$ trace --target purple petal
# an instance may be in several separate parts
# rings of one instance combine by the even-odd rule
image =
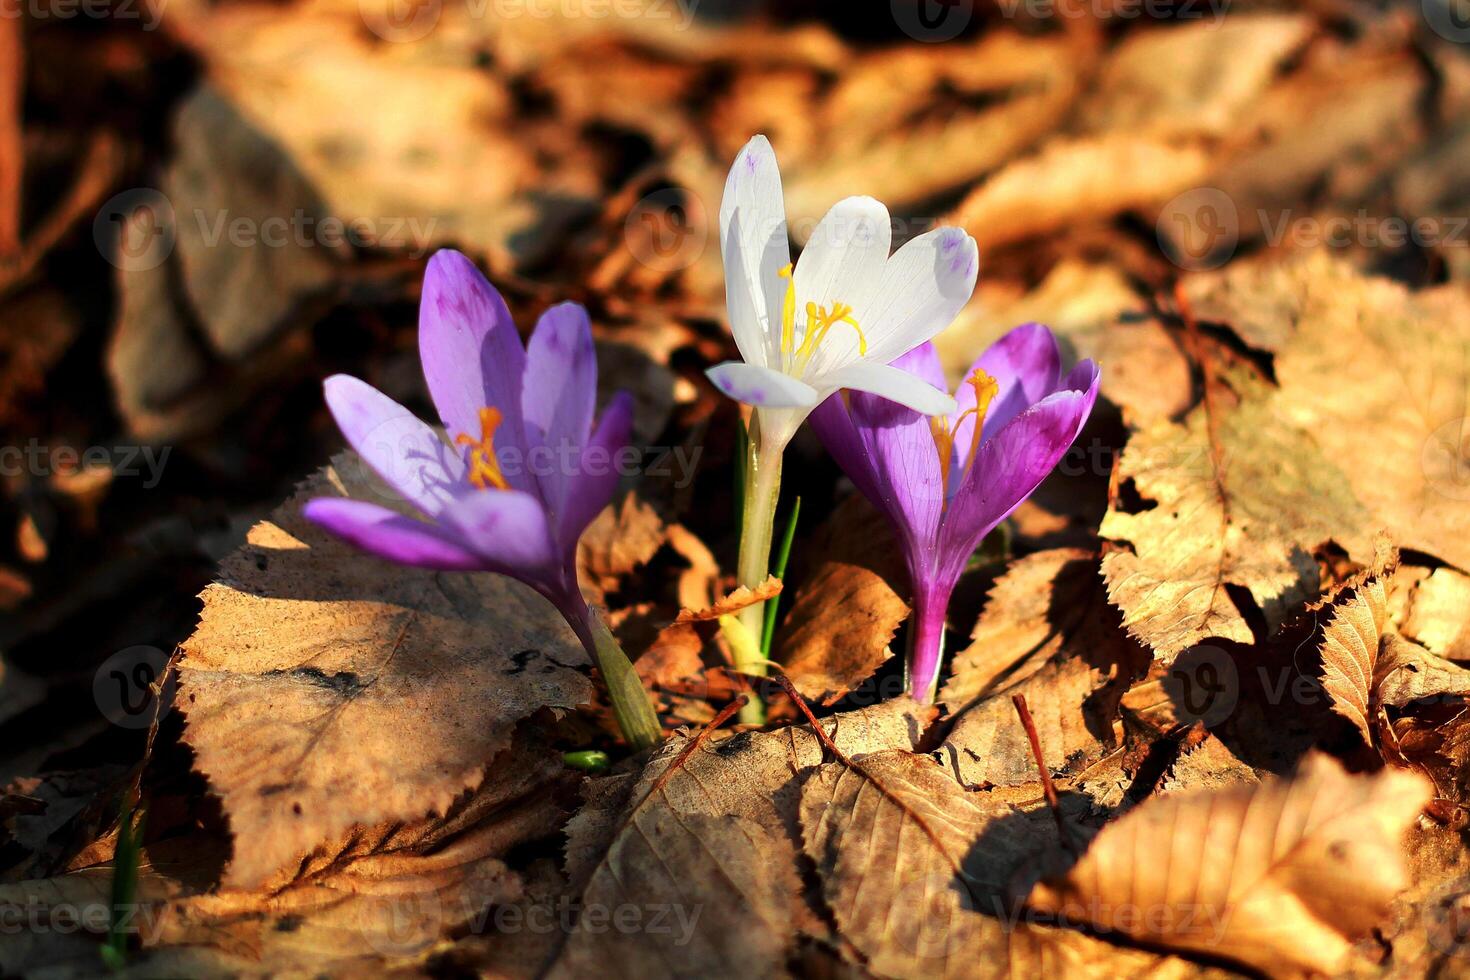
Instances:
[[[842,392],[837,392],[825,399],[808,418],[809,423],[829,454],[862,494],[878,509],[886,511],[888,505],[873,461],[861,436],[853,422]]]
[[[592,426],[596,394],[597,366],[590,322],[586,310],[577,303],[562,303],[547,310],[540,319],[530,339],[526,353],[522,406],[527,427],[539,433],[544,443],[555,448],[564,440],[578,448],[586,442]]]
[[[347,441],[363,460],[399,494],[430,517],[437,516],[464,481],[464,464],[458,453],[444,443],[437,433],[405,408],[361,380],[347,375],[335,375],[324,381],[324,394],[327,405]]]
[[[550,576],[560,563],[543,504],[533,495],[517,491],[484,490],[465,495],[444,510],[441,520],[444,530],[458,539],[463,546],[477,555],[483,568],[503,573],[534,584]]]
[[[1096,382],[1086,390],[1059,390],[1027,409],[982,444],[960,490],[952,497],[942,532],[945,565],[956,574],[983,538],[1037,488],[1070,447],[1091,409],[1096,396]]]
[[[890,515],[902,538],[908,542],[910,564],[916,569],[927,564],[927,557],[913,553],[917,549],[928,551],[935,539],[939,520],[944,508],[945,488],[938,450],[929,416],[869,392],[853,391],[848,395],[850,416],[870,466],[879,499],[871,501]]]
[[[982,434],[982,440],[1000,431],[1018,414],[1056,390],[1060,367],[1060,355],[1055,338],[1047,327],[1037,323],[1026,323],[1011,330],[996,341],[966,370],[966,379],[979,367],[996,380],[999,390],[989,405]],[[961,413],[975,406],[975,391],[970,385],[962,383],[955,396]],[[974,416],[970,416],[957,429],[957,443],[967,452],[972,440]]]
[[[573,546],[585,529],[614,496],[621,480],[618,464],[619,453],[629,445],[633,419],[633,399],[627,392],[619,391],[605,408],[597,427],[582,452],[579,471],[568,483],[568,490],[556,519],[558,541],[564,548]]]
[[[409,518],[369,502],[338,498],[318,498],[308,502],[303,511],[305,517],[356,547],[382,558],[408,566],[451,571],[469,571],[481,569],[484,565],[480,557],[461,546],[452,535],[433,525]]]
[[[523,460],[525,451],[521,395],[525,353],[508,309],[499,293],[461,252],[441,249],[430,261],[424,277],[419,323],[420,358],[432,398],[451,439],[463,433],[477,439],[481,436],[480,408],[495,407],[502,413],[502,424],[496,434],[496,448],[499,453],[518,452]],[[527,489],[532,485],[523,473],[512,473],[508,467],[507,477],[516,488]]]
[[[591,430],[596,394],[597,368],[590,322],[583,306],[568,302],[549,309],[539,321],[527,347],[522,403],[531,469],[549,509],[559,514],[574,474],[573,469]]]
[[[949,391],[940,360],[932,342],[926,342],[890,362],[891,366],[898,368],[923,380],[942,391]]]

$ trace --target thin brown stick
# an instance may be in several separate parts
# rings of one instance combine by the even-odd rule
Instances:
[[[1062,813],[1059,799],[1048,768],[1045,763],[1039,735],[1024,695],[1018,693],[1011,697],[1030,745],[1039,773],[1044,797],[1057,825],[1062,844],[1077,857],[1081,854],[1082,849],[1074,839],[1071,827],[1067,823]]]
[[[651,798],[662,789],[672,775],[682,767],[690,756],[707,740],[710,735],[732,717],[748,702],[747,695],[741,694],[722,709],[681,751],[679,755],[658,777],[636,807],[631,808],[630,813],[635,813]]]
[[[837,746],[821,725],[810,708],[806,700],[796,689],[788,677],[783,673],[778,671],[773,677],[783,688],[807,719],[820,743],[836,759],[852,767],[852,762]]]
[[[23,25],[13,0],[0,0],[0,260],[16,256],[20,247],[22,184],[24,153],[21,114],[25,65],[22,32]]]

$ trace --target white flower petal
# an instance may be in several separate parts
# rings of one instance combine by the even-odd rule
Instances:
[[[785,293],[785,281],[779,277],[779,271],[791,262],[781,178],[774,153],[766,136],[755,136],[739,153],[728,175],[720,210],[721,241],[727,283],[734,277],[745,278],[754,313],[765,326],[768,353],[778,351],[781,303]],[[742,345],[742,355],[748,357]]]
[[[750,278],[743,267],[743,252],[739,241],[740,219],[739,214],[732,216],[723,252],[727,315],[736,345],[744,362],[758,366],[766,367],[779,352],[779,340],[773,340],[768,331],[764,317],[757,307],[757,302],[764,302],[758,292],[759,284]]]
[[[819,402],[818,392],[812,386],[775,370],[734,361],[728,361],[707,370],[706,374],[720,391],[734,400],[755,406],[773,408],[811,408]]]
[[[850,306],[855,313],[874,304],[888,258],[893,233],[887,208],[872,197],[851,197],[838,202],[819,223],[804,248],[795,269],[798,322],[805,325],[808,302],[831,311],[838,302]],[[845,323],[832,326],[812,356],[808,370],[817,374],[859,357],[860,345],[857,331]],[[865,331],[868,324],[855,317]]]
[[[888,261],[871,304],[857,311],[868,340],[868,358],[885,364],[930,339],[947,327],[972,296],[978,273],[978,248],[973,238],[957,227],[943,227],[914,238],[898,250]]]
[[[865,391],[893,401],[926,415],[947,415],[956,411],[956,402],[949,394],[936,388],[928,382],[899,368],[869,360],[863,360],[839,368],[812,380],[814,385],[822,392],[844,388]]]

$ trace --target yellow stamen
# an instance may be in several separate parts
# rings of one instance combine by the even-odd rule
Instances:
[[[462,432],[456,437],[455,444],[474,447],[470,454],[470,482],[479,489],[510,489],[503,475],[493,445],[494,435],[502,420],[502,413],[494,407],[482,407],[479,413],[482,434],[478,440]]]
[[[781,342],[782,367],[789,371],[793,369],[799,375],[821,344],[832,327],[838,323],[844,323],[852,327],[858,336],[860,355],[867,355],[867,340],[858,322],[852,315],[853,308],[840,302],[834,304],[830,311],[811,302],[806,304],[806,328],[801,345],[797,347],[795,338],[796,332],[797,297],[794,279],[794,264],[789,264],[779,271],[780,277],[788,281],[782,305]]]
[[[944,491],[947,499],[955,433],[967,417],[975,415],[969,455],[966,460],[962,475],[967,473],[974,463],[982,437],[983,428],[988,408],[998,392],[998,382],[979,367],[964,381],[974,389],[977,404],[959,415],[951,425],[947,416],[934,416],[930,418],[930,426],[939,459]]]
[[[973,429],[969,462],[972,464],[981,441],[983,425],[991,402],[998,393],[998,382],[982,369],[978,368],[965,380],[975,392],[976,400],[975,406],[962,415],[956,423],[956,429],[965,416],[973,412],[976,416],[975,424]]]
[[[795,342],[795,335],[796,293],[794,279],[794,265],[789,263],[780,271],[779,275],[787,280],[787,285],[782,307],[782,335],[780,351],[783,357],[790,354]]]

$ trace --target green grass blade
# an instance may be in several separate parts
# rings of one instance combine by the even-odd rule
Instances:
[[[798,495],[795,499],[786,524],[774,562],[770,573],[784,580],[793,543],[801,506],[801,499]],[[773,640],[780,597],[778,596],[767,601],[765,605],[761,645],[762,654],[768,659]]]

